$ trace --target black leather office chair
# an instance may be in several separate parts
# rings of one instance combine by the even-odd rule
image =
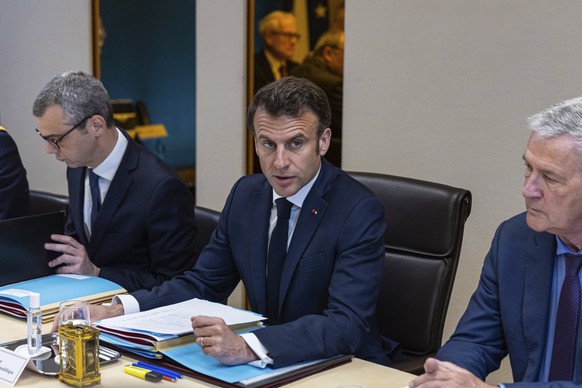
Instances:
[[[29,214],[33,215],[53,212],[60,211],[66,211],[69,201],[68,196],[59,194],[42,191],[30,190],[30,207]]]
[[[196,222],[197,230],[195,246],[196,252],[200,254],[209,241],[213,232],[217,227],[221,212],[199,206],[195,206],[195,210],[194,210]],[[227,305],[227,299],[220,302]]]
[[[466,190],[436,183],[408,178],[364,172],[350,172],[349,174],[370,188],[380,199],[384,205],[387,228],[385,236],[385,261],[381,288],[377,309],[377,315],[382,335],[402,343],[402,354],[392,367],[419,375],[423,371],[423,364],[427,357],[435,355],[441,345],[444,325],[459,260],[465,222],[471,211],[471,193]]]
[[[199,206],[195,206],[194,212],[196,221],[197,231],[195,247],[198,255],[208,243],[213,232],[217,227],[220,215],[220,212],[214,210]]]

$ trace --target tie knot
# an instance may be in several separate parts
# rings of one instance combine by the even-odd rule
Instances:
[[[566,259],[566,276],[572,276],[577,277],[579,272],[582,265],[582,255],[568,254],[565,255]]]
[[[290,202],[285,198],[280,198],[275,201],[276,202],[277,210],[277,217],[280,218],[289,219],[292,206],[292,203]]]

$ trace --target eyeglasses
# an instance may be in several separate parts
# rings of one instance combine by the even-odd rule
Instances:
[[[280,32],[276,31],[272,31],[272,34],[285,37],[286,39],[290,40],[294,38],[295,39],[299,41],[301,37],[302,36],[298,33]]]
[[[74,130],[81,126],[83,123],[94,115],[89,115],[81,120],[80,122],[75,125],[69,130],[62,135],[56,138],[56,139],[49,136],[43,136],[38,129],[39,128],[35,128],[36,131],[41,138],[57,149],[61,149],[59,144],[62,140],[65,137]]]

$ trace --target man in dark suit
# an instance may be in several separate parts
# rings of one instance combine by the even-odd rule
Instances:
[[[532,132],[523,157],[526,169],[522,193],[524,197],[527,211],[506,221],[499,226],[484,264],[479,284],[454,334],[438,353],[436,359],[428,359],[425,365],[426,373],[410,383],[409,387],[488,387],[483,381],[489,373],[499,368],[502,359],[509,354],[515,384],[504,385],[531,387],[580,387],[582,383],[582,337],[580,330],[580,275],[582,237],[582,97],[563,102],[531,117],[528,124]],[[574,298],[564,305],[565,298]]]
[[[319,38],[314,50],[313,55],[307,57],[304,62],[290,71],[290,75],[306,78],[312,81],[322,88],[327,95],[330,105],[332,118],[331,122],[332,138],[341,139],[342,131],[343,86],[344,50],[344,31],[328,31]]]
[[[299,64],[292,60],[295,52],[296,45],[300,37],[295,16],[290,13],[282,11],[273,11],[264,17],[259,24],[259,32],[263,39],[263,50],[255,54],[254,59],[254,93],[264,86],[289,74]]]
[[[97,319],[134,312],[131,302],[137,301],[142,311],[196,297],[214,301],[225,300],[242,278],[252,310],[266,315],[268,326],[249,334],[236,335],[218,317],[192,316],[192,325],[203,352],[226,364],[239,364],[253,362],[279,367],[305,360],[311,360],[343,354],[350,354],[383,364],[389,364],[388,356],[396,345],[387,339],[383,348],[376,321],[375,312],[384,257],[383,238],[385,228],[382,205],[371,191],[322,158],[328,150],[330,139],[330,110],[324,92],[310,81],[293,77],[287,77],[263,87],[254,98],[248,112],[248,124],[253,133],[263,174],[244,176],[232,188],[222,212],[218,227],[193,269],[149,291],[140,291],[119,297],[122,303],[107,307],[93,306],[92,318]],[[277,263],[270,254],[279,227],[277,205],[281,201],[290,202],[291,212],[281,224],[288,226],[286,253],[279,280],[273,270]]]
[[[22,163],[16,144],[12,138],[4,128],[0,125],[0,220],[28,215],[30,201],[29,188],[26,171]]]
[[[46,142],[46,151],[67,164],[67,174],[69,193],[69,211],[65,235],[52,235],[54,242],[46,243],[45,248],[63,253],[48,264],[52,267],[58,267],[57,272],[96,275],[113,281],[130,291],[151,288],[191,267],[195,261],[194,241],[196,233],[193,197],[174,171],[154,155],[131,140],[126,133],[115,126],[108,94],[99,80],[84,72],[67,72],[55,77],[44,86],[33,105],[33,113],[37,119],[37,132]]]

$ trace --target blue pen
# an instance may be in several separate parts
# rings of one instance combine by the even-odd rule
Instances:
[[[142,368],[146,368],[156,372],[164,375],[170,377],[171,377],[176,379],[184,377],[182,375],[176,372],[154,365],[139,361],[135,363],[132,365],[137,366]]]
[[[150,364],[140,361],[137,362],[132,365],[144,368],[149,369],[158,373],[165,375],[169,377],[178,378],[180,378],[184,377],[180,374],[174,371],[170,370],[154,365]]]

